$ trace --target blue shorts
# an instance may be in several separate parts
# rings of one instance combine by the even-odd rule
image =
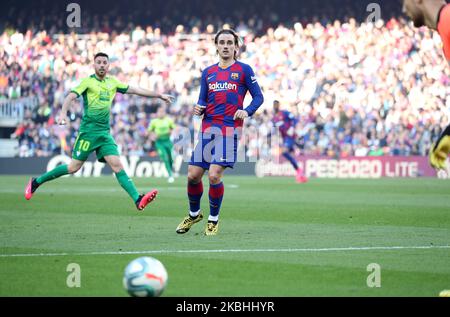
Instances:
[[[226,136],[219,134],[204,133],[200,132],[197,145],[192,153],[189,165],[193,165],[198,166],[206,170],[209,170],[209,166],[212,164],[233,168],[237,159],[238,139],[238,135],[236,134],[230,136]]]

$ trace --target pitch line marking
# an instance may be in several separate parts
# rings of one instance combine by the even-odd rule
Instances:
[[[366,251],[399,250],[410,250],[433,249],[450,249],[450,246],[378,246],[374,247],[357,247],[313,248],[297,248],[275,249],[224,249],[210,250],[206,249],[202,250],[158,250],[136,251],[109,251],[62,253],[52,253],[8,254],[0,254],[0,258],[15,257],[45,257],[68,256],[108,255],[122,255],[145,254],[165,254],[188,253],[253,253],[276,252],[285,252],[289,253],[300,252],[330,252],[353,251]]]

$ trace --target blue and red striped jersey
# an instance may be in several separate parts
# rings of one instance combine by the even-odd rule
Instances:
[[[202,125],[202,132],[211,127],[221,128],[224,135],[227,127],[239,128],[243,126],[243,120],[234,120],[233,118],[236,111],[243,109],[243,103],[246,94],[249,90],[252,97],[250,105],[245,108],[249,116],[252,116],[262,104],[264,100],[262,92],[252,69],[249,65],[237,61],[227,68],[223,69],[217,64],[212,65],[203,70],[198,105],[205,107],[204,115]]]
[[[279,130],[283,139],[287,138],[288,137],[295,137],[295,125],[297,124],[297,120],[293,114],[288,111],[277,111],[279,112],[275,113],[272,121],[275,127],[277,127]]]

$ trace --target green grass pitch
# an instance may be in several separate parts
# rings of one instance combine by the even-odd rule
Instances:
[[[159,198],[140,214],[113,177],[83,178],[65,177],[46,184],[39,189],[30,202],[22,196],[27,177],[1,176],[0,183],[0,296],[128,296],[122,286],[122,277],[125,266],[132,260],[143,255],[156,257],[167,267],[170,283],[162,296],[437,296],[441,290],[450,288],[450,181],[433,179],[336,180],[312,179],[308,184],[297,184],[290,178],[224,177],[225,197],[222,207],[219,235],[211,237],[202,235],[207,220],[195,225],[186,235],[176,235],[175,228],[187,213],[186,178],[182,177],[170,185],[163,179],[134,179],[139,190],[159,188]],[[81,288],[71,288],[66,285],[69,263],[78,263],[81,269]],[[371,262],[380,265],[381,286],[372,288],[367,286],[368,266]],[[209,214],[207,178],[202,203],[203,213]]]

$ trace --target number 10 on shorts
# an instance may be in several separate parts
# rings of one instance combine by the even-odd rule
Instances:
[[[79,140],[79,145],[78,150],[81,151],[88,151],[90,146],[90,142],[85,140]]]

